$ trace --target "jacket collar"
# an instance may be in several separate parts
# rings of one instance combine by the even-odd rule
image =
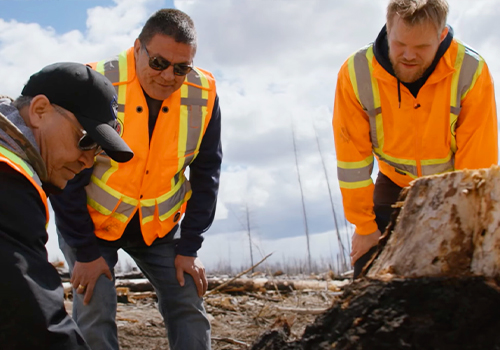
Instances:
[[[11,151],[30,164],[42,182],[47,181],[47,170],[44,162],[40,154],[39,148],[31,129],[27,126],[16,108],[12,106],[10,98],[0,98],[0,145]]]

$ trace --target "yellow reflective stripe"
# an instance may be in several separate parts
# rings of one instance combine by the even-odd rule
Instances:
[[[126,196],[115,190],[93,175],[91,177],[91,181],[106,192],[111,195],[118,199],[121,199],[121,201],[131,205],[133,206],[137,206],[139,202],[139,201],[133,198]]]
[[[399,164],[403,165],[414,166],[416,167],[417,163],[416,160],[404,159],[402,159],[386,155],[382,151],[381,154],[377,154],[380,155],[378,156],[393,163]]]
[[[175,195],[178,191],[183,185],[185,181],[185,177],[183,175],[179,182],[175,185],[173,189],[167,193],[166,193],[159,197],[151,199],[140,200],[141,206],[143,207],[142,211],[152,212],[152,214],[143,218],[142,222],[144,223],[144,220],[151,218],[151,221],[154,214],[154,208],[151,211],[151,208],[162,203],[170,198]],[[174,207],[179,207],[182,202],[178,203]],[[172,208],[169,212],[173,210]]]
[[[366,53],[370,75],[373,97],[373,101],[374,105],[372,106],[373,110],[377,110],[381,105],[379,88],[378,83],[376,79],[373,74],[373,66],[372,64],[374,55],[373,50],[373,44],[368,49]],[[378,147],[374,147],[375,153],[377,154],[381,154],[384,158],[389,159],[389,156],[385,155],[383,151],[384,142],[385,138],[384,134],[382,113],[378,113],[375,117],[377,143]],[[370,122],[372,121],[370,118]]]
[[[120,222],[125,223],[126,223],[129,218],[129,217],[126,216],[122,214],[117,212],[114,212],[110,215],[113,217],[120,221]]]
[[[453,74],[451,85],[450,102],[450,106],[457,107],[457,97],[458,83],[465,53],[465,48],[463,45],[459,44],[458,46],[458,50],[457,55],[454,66],[455,71]]]
[[[23,159],[11,151],[7,149],[2,146],[0,146],[0,153],[22,168],[32,177],[34,176],[34,173]]]
[[[184,174],[181,174],[181,176],[178,182],[173,189],[169,192],[165,194],[164,194],[156,199],[157,203],[159,204],[167,200],[173,196],[184,183],[186,179],[185,178]]]
[[[183,199],[169,211],[158,218],[162,221],[163,221],[174,214],[175,212],[179,210],[183,203],[184,203],[190,199],[192,192],[193,191],[188,191],[185,195]]]
[[[340,188],[349,189],[356,189],[370,186],[373,182],[371,178],[370,179],[362,181],[356,182],[349,182],[339,181]]]
[[[111,175],[118,170],[119,164],[115,161],[111,159],[110,160],[110,168],[105,172],[104,173],[101,179],[104,182],[102,183],[106,183]]]
[[[100,213],[104,215],[109,216],[110,215],[118,220],[123,223],[126,223],[129,218],[127,216],[117,212],[113,212],[101,205],[91,198],[87,196],[87,204]]]
[[[118,58],[119,70],[120,82],[124,82],[128,81],[128,66],[127,55],[127,51],[123,51],[119,54]],[[122,100],[123,104],[125,104],[125,100]]]
[[[149,222],[153,221],[154,217],[154,214],[153,216],[149,216],[145,218],[142,219],[141,224],[143,224],[143,225]]]
[[[459,43],[457,55],[454,66],[455,72],[453,73],[451,85],[450,98],[450,103],[451,109],[453,112],[453,107],[458,107],[459,102],[457,98],[458,90],[458,85],[462,66],[465,53],[465,46]],[[450,145],[452,152],[456,152],[457,148],[456,143],[456,138],[455,131],[458,115],[451,112],[450,115],[450,119],[449,123],[451,136]]]
[[[349,162],[337,161],[337,174],[339,182],[350,183],[358,183],[370,179],[371,174],[373,170],[373,165],[374,159],[373,155],[371,155],[365,159],[361,161],[355,162]]]
[[[450,144],[450,148],[453,153],[456,153],[457,149],[456,140],[456,125],[458,117],[459,116],[453,113],[450,113],[450,129],[451,137]]]
[[[97,62],[96,67],[96,71],[99,72],[99,73],[104,75],[104,65],[106,61],[107,60],[104,60]]]
[[[87,197],[87,204],[91,206],[93,208],[100,213],[104,215],[110,215],[112,211],[108,209],[104,206],[100,204],[90,197]]]
[[[202,88],[203,86],[202,93],[202,98],[208,100],[209,96],[210,85],[208,79],[203,72],[198,69],[195,66],[195,69],[199,76],[201,83]]]
[[[370,155],[370,156],[363,160],[362,161],[352,162],[337,161],[337,166],[344,169],[353,169],[362,168],[367,166],[373,163],[374,159],[374,155]]]
[[[454,154],[450,151],[446,158],[436,159],[421,160],[421,165],[430,165],[443,164],[448,162],[452,159],[453,155]]]

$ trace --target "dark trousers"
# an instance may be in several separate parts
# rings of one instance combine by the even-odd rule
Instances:
[[[374,212],[376,216],[375,220],[381,233],[383,234],[390,220],[393,210],[392,205],[397,202],[400,193],[402,188],[397,185],[385,175],[379,172],[376,180],[373,198],[374,202]],[[354,270],[353,277],[354,279],[358,277],[362,270],[368,262],[377,251],[377,246],[375,246],[357,260],[354,265]]]

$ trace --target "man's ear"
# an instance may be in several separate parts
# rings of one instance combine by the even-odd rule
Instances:
[[[445,27],[441,33],[440,38],[440,43],[445,39],[449,31],[449,30],[448,26],[445,26]]]
[[[34,128],[39,128],[46,113],[49,112],[52,107],[48,98],[44,95],[37,95],[32,99],[29,107],[29,111],[28,115],[30,126]]]
[[[140,53],[141,45],[141,44],[140,40],[137,38],[134,43],[134,54],[135,60],[136,62]]]

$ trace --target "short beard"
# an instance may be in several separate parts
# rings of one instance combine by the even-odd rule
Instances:
[[[401,71],[398,67],[397,63],[394,62],[391,57],[389,57],[394,71],[395,76],[402,82],[407,83],[412,83],[416,81],[422,77],[426,70],[427,70],[428,66],[421,67],[421,68],[412,75],[410,76],[404,76],[405,72]]]

